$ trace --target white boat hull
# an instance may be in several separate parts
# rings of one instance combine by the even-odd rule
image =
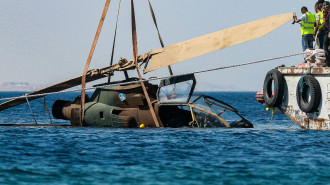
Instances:
[[[284,95],[282,103],[279,109],[293,121],[303,129],[314,130],[330,130],[330,67],[315,67],[311,68],[311,74],[316,78],[320,85],[322,95],[320,104],[316,112],[310,113],[306,113],[301,110],[298,105],[297,100],[297,85],[300,79],[306,74],[310,72],[310,67],[279,67],[278,69],[284,76],[286,82],[285,87]]]

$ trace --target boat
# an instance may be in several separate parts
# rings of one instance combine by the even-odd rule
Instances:
[[[68,89],[81,85],[81,95],[72,101],[57,100],[52,107],[53,118],[68,120],[71,126],[81,127],[86,126],[123,128],[182,127],[229,127],[252,128],[253,124],[239,114],[238,110],[226,103],[213,97],[207,96],[202,94],[198,95],[194,93],[196,82],[195,76],[193,72],[186,74],[173,74],[171,65],[196,57],[252,40],[262,37],[288,22],[292,20],[292,13],[273,16],[222,30],[168,46],[164,46],[157,24],[155,14],[149,0],[150,11],[158,32],[159,40],[162,47],[141,55],[137,54],[137,40],[134,1],[131,0],[131,17],[132,41],[134,58],[130,60],[123,58],[113,65],[113,55],[116,38],[117,22],[116,24],[111,61],[111,65],[100,69],[88,69],[110,4],[110,0],[106,0],[102,15],[82,75],[21,96],[13,98],[6,102],[0,104],[0,111],[14,107],[54,93],[66,93]],[[154,78],[161,81],[159,85],[150,83],[151,79],[142,78],[141,70],[144,74],[167,67],[171,76]],[[95,90],[90,99],[85,93],[87,83],[104,78],[108,80],[104,83],[96,85],[89,89]],[[110,77],[119,73],[124,73],[125,79],[118,81],[112,81]],[[130,77],[127,71],[136,71],[137,77]],[[118,7],[117,21],[120,11]]]
[[[255,97],[257,102],[258,102],[263,105],[265,105],[265,102],[263,96],[263,91],[260,91],[256,93]]]
[[[305,50],[307,63],[301,63],[297,66],[291,67],[281,66],[271,70],[266,75],[263,87],[263,98],[265,103],[268,108],[277,109],[283,113],[295,123],[303,129],[310,130],[330,130],[330,71],[330,67],[325,67],[324,49],[320,49],[314,50]]]
[[[260,91],[256,93],[255,97],[257,102],[258,102],[264,106],[265,106],[267,111],[271,111],[270,110],[267,106],[265,102],[264,95],[263,91]],[[282,114],[282,111],[278,110],[280,109],[274,108],[274,114]],[[272,91],[272,96],[274,95],[274,91]]]

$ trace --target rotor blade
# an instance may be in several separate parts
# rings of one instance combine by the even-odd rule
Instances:
[[[153,50],[150,53],[152,57],[148,69],[144,70],[145,73],[168,66],[189,59],[196,57],[232,46],[262,37],[284,24],[291,20],[292,20],[293,13],[284,14],[273,16],[262,19],[223,30],[213,33],[202,36],[162,48],[161,49]]]
[[[133,69],[135,68],[135,65],[133,61],[126,61],[126,59],[121,59],[118,64],[114,64],[113,66],[109,66],[101,69],[93,69],[87,72],[86,77],[86,83],[101,79],[108,76],[110,72],[112,76],[114,71],[123,71]],[[82,79],[82,75],[77,77],[73,78],[59,83],[27,94],[25,95],[40,95],[38,94],[57,92],[77,86],[83,84],[81,83]],[[23,95],[22,98],[13,99],[8,101],[1,104],[0,105],[0,111],[2,111],[22,104],[26,103],[26,99]],[[29,102],[30,101],[43,97],[42,94],[41,96],[33,97],[28,97]],[[145,59],[147,55],[142,55]]]
[[[58,92],[63,90],[71,88],[82,84],[81,83],[82,76],[78,76],[78,77],[73,78],[59,83],[54,85],[49,86],[45,88],[44,88],[25,95],[36,95],[46,93]],[[23,96],[22,98],[18,98],[16,99],[10,100],[1,104],[0,105],[0,111],[2,111],[19,105],[23,104],[27,102],[25,98]],[[98,73],[99,74],[93,74],[93,72],[89,72],[86,76],[86,82],[90,82],[96,80],[106,77],[106,76],[107,75]],[[35,97],[29,97],[28,100],[31,101],[42,97],[44,96],[39,96]]]

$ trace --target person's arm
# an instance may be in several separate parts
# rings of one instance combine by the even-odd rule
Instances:
[[[326,27],[327,31],[329,31],[329,27],[330,23],[329,25],[330,21],[329,16],[328,14],[324,22],[324,27],[326,22],[327,23]],[[328,34],[328,38],[330,39],[330,31]]]
[[[324,30],[324,26],[325,20],[323,17],[323,23],[321,24],[321,28],[319,29],[319,33],[320,33]]]
[[[319,35],[321,31],[322,30],[319,31],[318,27],[319,29],[320,16],[317,16],[316,21],[314,27],[314,39],[319,37]]]
[[[305,21],[305,14],[304,14],[298,19],[295,15],[294,19],[295,23],[298,23],[302,21]]]
[[[323,21],[322,26],[320,30],[320,32],[324,30],[324,26],[326,21],[327,14],[328,14],[326,10],[324,10],[323,15]]]

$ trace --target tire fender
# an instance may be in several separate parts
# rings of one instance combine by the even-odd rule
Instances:
[[[311,75],[306,75],[300,79],[297,85],[296,93],[297,103],[299,107],[303,112],[308,113],[316,112],[321,102],[321,95],[322,97],[321,88],[319,84],[319,83],[315,77]],[[310,98],[308,101],[308,89],[310,89],[309,94],[310,92]]]
[[[263,90],[263,95],[265,103],[268,107],[277,107],[281,105],[284,95],[285,78],[284,77],[277,69],[273,69],[267,73],[264,81]],[[272,91],[272,85],[276,86],[275,87],[274,90],[274,94]],[[274,81],[274,85],[273,83]]]

